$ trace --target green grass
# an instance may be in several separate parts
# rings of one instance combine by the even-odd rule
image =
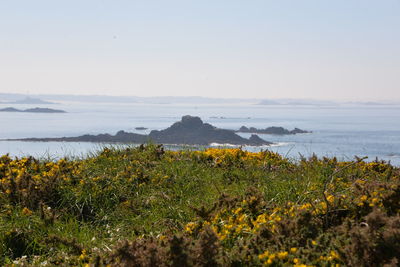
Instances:
[[[338,162],[334,159],[319,159],[315,157],[295,162],[270,152],[258,153],[248,153],[238,150],[180,151],[164,151],[162,147],[149,145],[133,148],[107,148],[84,159],[66,159],[54,162],[48,160],[0,158],[0,264],[26,264],[37,265],[41,263],[73,265],[151,265],[156,262],[166,265],[173,265],[178,262],[188,265],[204,265],[211,264],[243,266],[267,264],[271,257],[271,265],[295,265],[297,261],[314,266],[363,264],[366,258],[371,264],[395,262],[396,258],[391,253],[381,259],[366,248],[359,253],[367,253],[371,257],[354,255],[354,233],[343,228],[345,224],[350,224],[352,229],[378,212],[388,222],[382,226],[394,232],[391,242],[370,238],[371,246],[383,246],[397,254],[399,239],[399,229],[388,225],[399,216],[399,203],[395,201],[399,194],[399,169],[383,162],[366,163],[360,160],[352,162]],[[271,211],[278,208],[280,218],[264,224],[259,228],[254,226],[257,219],[276,214]],[[313,240],[330,243],[324,249],[310,245]],[[176,238],[181,238],[179,254],[174,246]],[[312,216],[298,226],[301,216]],[[227,224],[235,230],[222,234]],[[187,228],[188,223],[193,223],[197,226],[192,231]],[[266,251],[279,256],[259,256]],[[301,206],[307,204],[312,206],[303,211]],[[215,253],[205,248],[215,246]],[[291,245],[298,251],[290,254]],[[293,216],[286,212],[292,206]],[[365,238],[361,229],[358,238]],[[337,252],[341,257],[328,256]],[[241,214],[246,221],[237,220]],[[151,251],[157,251],[157,256],[152,256]],[[375,191],[381,194],[375,198]],[[317,209],[325,203],[325,208]]]

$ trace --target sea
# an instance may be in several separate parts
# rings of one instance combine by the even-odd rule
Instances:
[[[356,104],[336,105],[259,105],[251,103],[206,104],[189,103],[185,104],[161,103],[91,103],[63,102],[58,104],[44,105],[38,106],[68,111],[65,113],[26,113],[0,112],[0,155],[7,154],[13,157],[33,156],[38,158],[55,159],[64,157],[75,158],[83,158],[96,152],[107,146],[115,146],[115,144],[105,144],[78,142],[37,142],[5,141],[5,139],[37,137],[68,137],[86,134],[115,133],[120,130],[139,133],[148,133],[152,130],[165,129],[185,115],[199,116],[203,121],[224,129],[237,129],[243,126],[261,128],[279,126],[289,129],[298,128],[311,131],[313,133],[290,135],[259,135],[266,140],[275,143],[271,146],[255,147],[247,146],[241,148],[250,151],[270,150],[281,154],[294,160],[315,155],[319,157],[336,157],[340,160],[350,161],[358,157],[368,157],[366,161],[383,160],[400,167],[400,106],[392,105],[360,105]],[[39,105],[11,105],[19,109],[33,108]],[[233,147],[228,144],[210,144],[215,147],[222,146]],[[9,107],[11,104],[0,104],[0,108]],[[144,127],[148,130],[136,130],[135,127]],[[250,134],[240,134],[246,138]]]

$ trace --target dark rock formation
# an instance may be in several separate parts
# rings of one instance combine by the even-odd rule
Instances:
[[[311,131],[304,130],[297,128],[295,128],[289,132],[291,132],[291,134],[306,133],[311,133]]]
[[[310,133],[310,131],[307,131],[296,128],[290,131],[282,127],[270,127],[263,129],[259,129],[252,127],[249,128],[245,126],[241,126],[240,129],[235,132],[249,133],[266,134],[285,135],[295,134],[304,133]]]
[[[34,113],[66,113],[66,111],[62,110],[53,109],[45,108],[37,108],[39,107],[23,110],[21,110],[10,107],[8,107],[6,108],[0,109],[0,112],[17,112]]]
[[[126,131],[120,131],[115,135],[106,134],[92,135],[86,135],[75,137],[49,138],[37,138],[15,139],[12,140],[27,141],[54,141],[77,142],[102,142],[109,143],[113,142],[128,143],[143,143],[149,141],[165,144],[173,144],[204,145],[208,145],[212,143],[243,145],[252,145],[256,146],[273,144],[272,143],[264,140],[255,135],[253,135],[248,139],[241,137],[231,130],[219,129],[207,123],[205,123],[198,117],[184,116],[181,121],[175,123],[167,129],[159,131],[155,130],[151,131],[149,135],[145,135],[125,132]]]
[[[126,131],[120,131],[115,135],[106,134],[90,135],[88,134],[76,137],[72,137],[50,138],[31,138],[17,139],[21,141],[28,141],[49,142],[53,141],[62,142],[95,142],[114,143],[118,142],[119,143],[143,143],[148,141],[148,136],[139,134],[124,132]],[[9,141],[16,140],[16,139],[9,140]]]
[[[45,108],[40,108],[36,107],[38,108],[33,108],[24,110],[23,112],[38,113],[66,113],[66,111],[62,110],[53,109]]]
[[[150,139],[157,143],[176,144],[188,144],[207,145],[211,143],[218,143],[225,144],[227,143],[237,145],[267,145],[271,143],[261,139],[261,138],[246,139],[229,130],[219,129],[207,123],[203,123],[199,117],[183,116],[181,121],[175,123],[167,129],[159,131],[151,131],[149,135]]]
[[[258,143],[260,144],[265,143],[265,140],[261,139],[258,135],[254,134],[252,134],[249,139],[252,143],[256,144]],[[270,141],[269,144],[272,144]]]
[[[15,108],[9,107],[1,109],[0,108],[0,112],[24,112],[21,110],[19,110]]]

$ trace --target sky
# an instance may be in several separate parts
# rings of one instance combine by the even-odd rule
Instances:
[[[339,100],[400,100],[400,0],[240,0],[170,0],[166,1],[146,0],[141,1],[129,0],[0,0],[0,93],[56,94],[89,94],[151,96],[196,96],[242,98],[305,98]]]

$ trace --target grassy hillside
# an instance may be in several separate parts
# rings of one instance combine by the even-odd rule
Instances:
[[[294,162],[271,152],[252,153],[236,149],[210,149],[203,151],[165,151],[159,146],[148,145],[129,149],[106,149],[84,160],[70,160],[48,161],[31,158],[12,159],[7,156],[0,157],[0,264],[34,265],[129,266],[255,266],[259,265],[282,266],[374,266],[386,264],[396,266],[400,261],[400,170],[382,162],[367,163],[358,158],[353,162],[339,162],[333,158],[319,159],[315,157]]]

